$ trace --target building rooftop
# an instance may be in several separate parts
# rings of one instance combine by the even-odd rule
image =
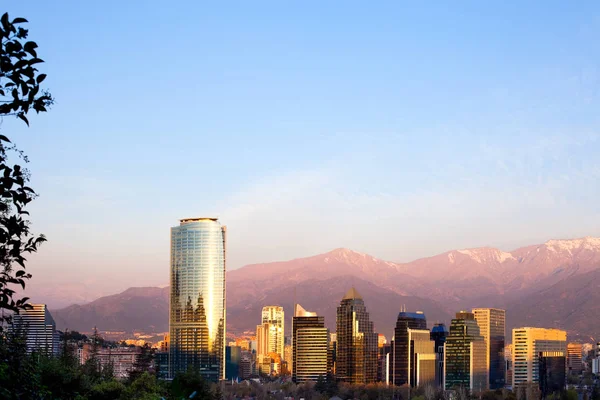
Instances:
[[[180,219],[180,224],[184,224],[188,223],[204,221],[216,221],[219,219],[215,217],[198,217],[196,218],[188,218]]]
[[[363,299],[362,297],[354,287],[353,287],[349,290],[348,290],[342,300],[353,299]]]
[[[426,319],[426,318],[423,312],[409,312],[401,311],[398,316],[398,318],[405,318],[422,319]]]

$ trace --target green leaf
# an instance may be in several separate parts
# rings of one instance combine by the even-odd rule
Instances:
[[[42,59],[36,58],[34,58],[29,61],[29,65],[33,65],[39,63],[43,63],[44,61]],[[35,55],[34,57],[36,57]]]
[[[27,23],[28,23],[28,19],[27,21],[26,19],[21,17],[19,17],[15,18],[12,22],[12,24]]]
[[[38,84],[42,83],[45,79],[47,75],[45,74],[41,74],[37,76],[36,80],[37,84]]]
[[[0,141],[5,141],[9,143],[11,143],[9,139],[5,136],[4,135],[0,135]]]

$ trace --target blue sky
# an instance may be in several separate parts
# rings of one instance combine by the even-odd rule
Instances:
[[[54,3],[24,2],[10,5],[9,14],[29,18],[30,38],[38,42],[48,86],[57,100],[50,113],[32,119],[30,129],[6,118],[1,129],[29,154],[33,186],[41,194],[31,209],[35,230],[47,234],[49,241],[31,261],[31,292],[46,302],[70,296],[80,300],[134,286],[167,283],[169,230],[181,217],[218,215],[229,230],[229,269],[250,263],[296,258],[344,246],[392,261],[406,261],[456,248],[493,245],[507,250],[549,239],[600,235],[599,186],[600,106],[600,5],[594,2],[440,2],[431,5],[396,2],[295,2],[238,2],[211,4],[192,2],[61,2]]]

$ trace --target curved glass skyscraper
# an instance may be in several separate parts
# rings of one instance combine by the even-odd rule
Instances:
[[[171,228],[171,262],[170,281],[171,285],[170,308],[170,338],[169,375],[172,379],[177,372],[193,368],[200,372],[204,378],[215,382],[224,378],[225,336],[225,272],[226,228],[221,226],[216,218],[191,218],[180,220],[179,226]]]

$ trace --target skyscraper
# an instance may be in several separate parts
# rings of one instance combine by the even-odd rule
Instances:
[[[442,323],[436,323],[431,331],[430,338],[435,342],[436,361],[435,384],[437,387],[442,388],[444,379],[444,347],[448,333],[446,326]]]
[[[504,357],[505,335],[505,310],[492,308],[476,308],[472,310],[480,329],[480,333],[484,338],[486,345],[486,362],[489,373],[489,384],[490,389],[494,389],[503,388],[505,384],[505,364]]]
[[[516,328],[512,330],[513,383],[513,388],[528,383],[540,383],[540,368],[545,365],[540,365],[540,357],[560,357],[564,358],[565,367],[561,378],[556,376],[552,378],[562,382],[565,380],[566,368],[567,346],[566,340],[567,335],[565,330],[525,327],[523,328]],[[553,385],[553,383],[546,381],[545,385]],[[552,365],[555,366],[558,362],[553,360]],[[548,368],[548,362],[545,362],[546,371]]]
[[[292,324],[292,378],[294,382],[299,383],[309,381],[315,382],[321,377],[326,378],[328,373],[330,360],[329,355],[330,351],[329,346],[329,330],[325,328],[324,317],[320,316],[313,312],[309,312],[305,310],[298,304],[296,304]]]
[[[427,323],[424,313],[414,313],[401,311],[398,315],[396,326],[394,330],[394,338],[392,342],[391,366],[391,383],[398,386],[404,385],[409,383],[408,356],[409,347],[408,338],[408,329],[427,329]]]
[[[583,347],[581,343],[568,343],[567,347],[568,357],[567,363],[568,369],[569,374],[574,375],[580,375],[583,370],[582,356],[583,352]]]
[[[226,258],[226,228],[220,225],[217,218],[192,218],[180,220],[180,226],[171,228],[170,315],[170,331],[169,376],[172,377],[178,372],[193,368],[199,371],[203,378],[215,382],[225,377],[225,280]]]
[[[372,383],[377,381],[378,335],[374,332],[374,328],[362,298],[355,288],[351,288],[343,298],[337,309],[337,321],[336,370],[336,375],[339,380],[351,383]]]
[[[12,328],[23,330],[27,336],[27,352],[37,351],[44,352],[48,354],[58,354],[59,350],[59,340],[55,322],[46,305],[44,304],[31,304],[31,308],[23,310],[13,316],[13,323]]]
[[[488,385],[488,378],[486,350],[484,338],[480,335],[480,330],[473,313],[462,311],[456,314],[456,318],[451,321],[449,333],[446,339],[444,354],[445,358],[444,364],[445,372],[444,385],[445,389],[451,389],[459,387],[477,392],[487,389]]]
[[[268,325],[268,329],[267,336],[268,334],[267,344],[268,346],[267,353],[278,353],[283,359],[284,355],[285,336],[284,338],[284,312],[283,307],[277,306],[265,306],[262,310],[262,321],[263,327],[266,323]]]

